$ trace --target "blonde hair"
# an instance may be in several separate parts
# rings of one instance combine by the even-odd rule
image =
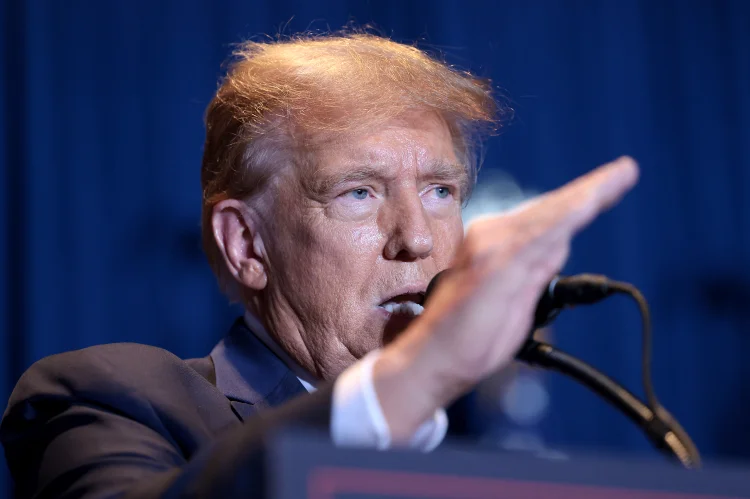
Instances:
[[[276,167],[302,146],[300,134],[351,132],[378,125],[412,110],[436,111],[448,124],[457,156],[466,166],[471,185],[475,183],[478,166],[477,155],[479,140],[484,133],[495,129],[498,111],[489,82],[452,68],[415,47],[394,42],[365,32],[333,35],[306,36],[268,43],[247,42],[240,45],[226,75],[206,111],[206,135],[201,176],[203,198],[201,226],[204,250],[224,292],[232,296],[234,280],[227,271],[214,237],[211,221],[213,206],[227,198],[246,199],[259,192]]]

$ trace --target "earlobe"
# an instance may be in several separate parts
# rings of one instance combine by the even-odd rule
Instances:
[[[257,258],[252,258],[247,261],[240,273],[240,281],[247,286],[255,290],[261,290],[265,288],[267,284],[267,276],[264,265]]]
[[[215,241],[224,259],[224,263],[231,274],[242,286],[256,290],[262,290],[267,284],[267,276],[262,257],[263,246],[256,222],[251,215],[249,207],[241,201],[234,199],[227,199],[216,204],[213,209],[212,218],[212,227]]]

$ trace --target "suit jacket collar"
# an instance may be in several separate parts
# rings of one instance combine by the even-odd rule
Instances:
[[[260,408],[279,405],[301,393],[307,392],[290,368],[259,339],[248,328],[241,317],[234,324],[225,338],[216,345],[210,355],[214,365],[217,387],[230,401],[240,417],[244,419],[251,413]]]

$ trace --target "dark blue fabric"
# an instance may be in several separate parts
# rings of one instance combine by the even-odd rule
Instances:
[[[330,426],[331,389],[324,386],[316,394],[301,397],[278,410],[263,410],[264,416],[247,419],[264,400],[244,404],[241,417],[220,387],[212,382],[214,365],[217,373],[228,371],[224,360],[232,358],[236,367],[245,372],[250,365],[258,367],[269,360],[262,350],[227,345],[224,357],[194,359],[183,361],[162,349],[130,342],[92,347],[48,357],[34,364],[23,376],[14,391],[0,425],[0,438],[20,497],[119,497],[137,499],[172,497],[264,497],[263,442],[275,429],[289,425],[314,427],[323,432]],[[265,391],[262,375],[241,380],[257,393]],[[252,335],[239,323],[233,328],[232,338]]]
[[[745,311],[750,299],[750,188],[750,2],[710,0],[570,1],[324,1],[282,0],[270,2],[187,0],[165,2],[8,0],[1,10],[0,148],[4,171],[0,178],[0,270],[6,278],[0,294],[1,353],[0,398],[6,399],[22,370],[45,355],[99,343],[129,340],[163,347],[183,357],[202,356],[218,341],[237,313],[220,297],[200,249],[198,230],[200,198],[199,169],[203,132],[201,120],[232,42],[262,34],[339,27],[351,19],[359,23],[374,22],[392,37],[446,53],[449,61],[493,79],[515,110],[515,120],[488,143],[484,172],[507,171],[527,189],[551,189],[598,164],[625,153],[638,158],[644,170],[641,185],[618,208],[600,219],[575,241],[568,271],[595,271],[631,281],[643,290],[653,309],[655,344],[655,385],[662,398],[709,458],[750,458],[750,362],[750,317]],[[595,363],[639,393],[640,325],[634,306],[616,298],[609,303],[564,314],[551,332],[561,347]],[[546,438],[556,446],[600,447],[610,451],[650,453],[648,445],[628,422],[588,392],[556,376],[548,376],[552,407],[541,425]]]
[[[210,355],[214,365],[216,386],[230,400],[266,407],[277,401],[282,403],[307,391],[294,374],[259,338],[252,333],[241,318],[236,320],[228,335],[215,346]]]

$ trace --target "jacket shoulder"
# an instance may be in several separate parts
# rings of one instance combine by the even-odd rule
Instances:
[[[11,399],[24,395],[40,392],[56,395],[95,393],[109,390],[115,385],[130,386],[137,388],[155,375],[169,372],[187,370],[187,365],[180,359],[166,350],[151,346],[131,343],[117,343],[95,346],[79,350],[52,355],[35,362],[19,379]]]
[[[189,413],[208,403],[220,403],[226,400],[220,392],[186,362],[166,350],[152,346],[130,343],[118,343],[91,347],[50,356],[36,362],[22,375],[11,396],[3,419],[6,424],[11,420],[37,421],[47,419],[74,403],[98,406],[109,411],[117,412],[137,420],[158,424],[164,414],[179,408]]]

